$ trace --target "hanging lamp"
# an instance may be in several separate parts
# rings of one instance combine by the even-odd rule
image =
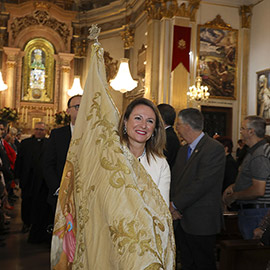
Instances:
[[[67,94],[70,96],[81,95],[83,94],[83,89],[81,87],[80,78],[79,76],[75,76],[74,79],[73,84],[71,89],[67,90]]]
[[[136,86],[137,87],[138,82],[134,80],[133,79],[130,73],[128,62],[129,62],[129,59],[125,58],[122,58],[120,64],[119,69],[115,78],[110,81],[110,84],[113,89],[122,93],[133,90]]]

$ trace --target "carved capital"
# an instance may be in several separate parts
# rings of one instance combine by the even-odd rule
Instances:
[[[188,3],[189,4],[183,3],[179,6],[178,5],[178,1],[176,0],[147,0],[145,4],[145,9],[147,12],[148,16],[148,20],[153,19],[158,19],[158,20],[164,17],[166,17],[170,18],[174,16],[177,16],[189,18],[191,21],[195,21],[195,19],[196,13],[199,7],[201,0],[189,0]]]
[[[124,47],[125,49],[129,49],[133,47],[134,43],[134,30],[129,27],[129,25],[126,25],[124,31],[121,32],[122,39],[124,42]]]
[[[12,68],[13,69],[15,67],[16,63],[15,61],[7,61],[6,64],[7,68]]]
[[[63,73],[69,73],[71,69],[70,67],[66,66],[62,66],[61,69]]]
[[[239,13],[241,17],[241,25],[242,23],[241,27],[244,28],[249,28],[249,30],[251,25],[252,11],[253,5],[249,5],[249,6],[244,5],[240,7],[239,12]]]
[[[201,0],[189,0],[187,7],[185,3],[182,3],[178,9],[173,9],[175,10],[174,15],[177,16],[185,17],[190,18],[191,21],[195,21],[195,19],[196,13],[199,7]]]
[[[145,5],[145,11],[146,11],[148,16],[148,20],[155,19],[160,20],[162,18],[161,7],[161,0],[146,0]]]
[[[75,57],[79,57],[78,58],[82,57],[86,57],[87,53],[87,49],[88,45],[87,38],[83,38],[85,39],[73,39],[72,41],[72,45],[73,51],[75,55]]]

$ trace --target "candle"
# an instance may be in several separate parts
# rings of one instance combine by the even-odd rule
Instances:
[[[25,123],[27,123],[28,113],[28,108],[26,108],[25,113]]]
[[[46,124],[48,124],[48,109],[46,109]]]
[[[25,110],[23,106],[22,111],[21,123],[22,122],[24,122],[24,112]]]
[[[53,122],[52,121],[52,110],[50,108],[49,113],[50,119],[49,123]]]

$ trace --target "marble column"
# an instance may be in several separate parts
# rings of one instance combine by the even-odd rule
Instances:
[[[159,72],[160,50],[160,21],[155,19],[151,19],[148,21],[147,34],[147,49],[146,60],[147,64],[146,64],[145,87],[145,97],[152,100],[153,102],[157,103],[158,101],[159,79]]]
[[[4,52],[7,56],[7,61],[5,62],[6,78],[3,78],[7,85],[8,85],[8,89],[5,92],[5,102],[4,106],[11,107],[11,108],[15,107],[15,100],[16,86],[15,82],[16,78],[16,69],[17,55],[19,54],[20,50],[19,48],[14,48],[4,47]]]
[[[70,79],[71,66],[70,65],[71,62],[74,58],[74,54],[63,53],[59,53],[58,56],[59,56],[60,64],[60,70],[61,74],[60,78],[61,78],[59,98],[59,110],[62,111],[67,109],[67,102],[69,98],[66,91],[72,87],[72,83]]]
[[[171,93],[170,89],[171,83],[171,65],[172,45],[171,47],[172,41],[172,28],[171,19],[165,17],[161,19],[160,34],[160,55],[159,72],[158,99],[157,104],[162,103],[170,103],[171,99]]]

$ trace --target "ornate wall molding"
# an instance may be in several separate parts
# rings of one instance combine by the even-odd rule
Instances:
[[[239,13],[241,17],[241,26],[242,28],[246,28],[250,29],[251,25],[252,11],[253,5],[249,5],[249,6],[244,5],[240,7],[239,12]]]
[[[233,28],[230,25],[230,24],[225,23],[223,19],[222,19],[220,15],[217,15],[213,20],[208,22],[205,24],[203,25],[209,27],[214,26],[225,29],[231,30]]]
[[[69,28],[66,23],[61,22],[56,19],[51,17],[47,11],[41,10],[35,10],[32,15],[28,15],[23,17],[19,17],[15,18],[13,22],[11,24],[11,28],[12,38],[15,39],[22,30],[28,27],[33,26],[46,26],[50,28],[56,32],[60,35],[64,43],[67,44],[69,36],[70,36],[70,32]]]
[[[176,0],[147,0],[145,4],[145,11],[147,12],[148,16],[148,20],[152,19],[156,19],[159,20],[164,17],[166,17],[170,18],[174,16],[177,16],[189,18],[191,21],[195,21],[195,19],[196,13],[199,7],[201,0],[189,0],[187,6],[185,2],[178,6],[178,1]]]

